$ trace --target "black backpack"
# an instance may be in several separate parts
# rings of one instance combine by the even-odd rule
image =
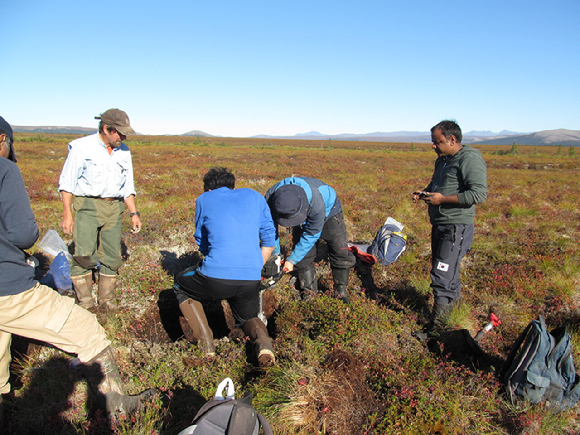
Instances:
[[[264,435],[273,435],[272,429],[269,423],[252,405],[252,394],[246,393],[241,399],[234,399],[233,388],[233,382],[227,377],[220,385],[216,394],[216,400],[212,400],[203,405],[192,421],[193,425],[181,431],[178,435],[258,435],[262,427]],[[220,398],[221,392],[227,385],[228,389],[227,398]]]
[[[572,348],[571,337],[564,327],[558,327],[549,333],[546,327],[544,317],[540,315],[539,320],[532,321],[520,335],[513,345],[509,355],[502,369],[503,381],[508,397],[513,404],[520,397],[534,404],[546,402],[557,412],[569,409],[578,402],[580,395],[580,380],[576,375],[572,354]]]

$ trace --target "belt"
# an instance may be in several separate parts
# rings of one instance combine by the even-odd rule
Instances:
[[[122,201],[123,199],[119,197],[110,197],[106,198],[90,196],[86,196],[85,198],[89,198],[94,199],[106,201]]]

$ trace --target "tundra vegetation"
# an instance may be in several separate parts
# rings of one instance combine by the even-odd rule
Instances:
[[[432,300],[430,289],[430,227],[425,204],[413,204],[410,193],[427,185],[436,156],[428,144],[317,141],[133,136],[128,142],[133,154],[138,207],[144,223],[140,234],[130,234],[127,215],[123,243],[125,262],[118,281],[119,311],[97,314],[112,341],[119,368],[131,394],[153,386],[164,393],[137,415],[112,421],[87,403],[87,385],[80,372],[70,367],[73,356],[38,343],[14,338],[13,393],[5,399],[6,433],[101,434],[176,434],[190,423],[198,408],[212,397],[219,382],[227,376],[235,381],[238,396],[251,391],[256,408],[270,420],[276,434],[542,434],[579,433],[578,407],[557,415],[544,405],[510,404],[504,397],[498,375],[512,343],[530,321],[544,314],[549,326],[566,325],[573,336],[575,361],[580,361],[580,228],[578,158],[555,147],[524,147],[479,146],[488,165],[489,196],[487,202],[477,207],[475,241],[463,264],[464,303],[448,321],[449,330],[430,348],[413,337],[412,332],[426,322]],[[237,187],[248,187],[263,193],[273,184],[288,175],[319,177],[335,188],[341,200],[351,242],[369,242],[389,215],[404,224],[409,248],[393,266],[357,264],[350,277],[349,306],[332,298],[332,275],[322,248],[317,269],[320,288],[327,294],[307,303],[296,300],[289,276],[265,294],[268,327],[274,339],[278,365],[262,371],[255,368],[241,331],[234,329],[227,303],[206,307],[217,340],[217,357],[207,360],[190,342],[191,332],[180,314],[171,289],[174,274],[199,259],[193,237],[195,198],[202,193],[202,175],[213,166],[231,167],[237,178]],[[42,236],[51,228],[59,231],[62,207],[56,188],[71,136],[19,134],[16,138],[19,163]],[[481,353],[467,347],[459,331],[466,328],[472,336],[486,324],[491,311],[503,321],[480,340]],[[51,259],[35,247],[32,251],[46,270]]]

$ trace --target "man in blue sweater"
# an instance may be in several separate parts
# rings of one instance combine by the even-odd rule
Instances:
[[[289,177],[272,186],[266,193],[265,197],[270,207],[276,226],[292,227],[294,245],[292,253],[284,261],[284,270],[290,272],[297,269],[298,281],[304,301],[319,293],[314,263],[318,242],[321,239],[327,242],[328,252],[332,270],[335,296],[345,302],[349,302],[347,291],[350,268],[355,265],[356,259],[348,247],[348,240],[341,203],[332,187],[321,181],[310,177]],[[280,253],[279,237],[277,232],[275,255]]]
[[[93,392],[101,404],[111,414],[132,412],[139,407],[143,399],[153,394],[153,389],[136,396],[127,396],[124,389],[106,333],[93,314],[75,304],[75,300],[61,295],[49,287],[40,284],[34,279],[35,271],[26,261],[27,255],[24,250],[32,247],[38,239],[39,231],[21,174],[15,163],[13,131],[10,125],[0,116],[0,186],[0,395],[11,391],[9,382],[11,354],[10,347],[13,334],[48,343],[68,353],[77,354]],[[2,400],[0,396],[0,427],[2,423],[1,404]]]
[[[258,362],[261,367],[271,366],[275,361],[272,344],[265,325],[258,317],[261,274],[262,267],[273,251],[275,243],[275,231],[269,208],[262,195],[248,188],[235,189],[235,176],[225,168],[212,168],[204,177],[204,193],[197,198],[195,223],[196,229],[194,236],[201,252],[205,257],[201,265],[186,269],[176,276],[174,288],[181,311],[191,328],[199,348],[208,356],[215,354],[213,335],[203,309],[202,302],[212,300],[227,300],[232,310],[236,326],[241,327],[254,346]]]

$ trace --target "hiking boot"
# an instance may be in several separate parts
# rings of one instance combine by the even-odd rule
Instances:
[[[272,366],[275,362],[275,356],[271,339],[268,334],[267,329],[263,322],[257,317],[249,320],[244,324],[243,329],[244,333],[249,337],[251,342],[254,347],[255,353],[259,366],[263,368]]]
[[[99,272],[98,287],[98,305],[99,309],[104,311],[117,309],[117,305],[115,301],[115,291],[116,281],[117,275],[105,275]]]
[[[95,357],[83,365],[82,368],[90,388],[97,397],[98,402],[110,415],[114,417],[120,414],[128,415],[141,409],[144,401],[158,394],[157,390],[153,389],[149,389],[135,396],[130,396],[126,394],[110,345]]]
[[[302,299],[307,302],[315,296],[319,294],[318,287],[318,283],[316,277],[316,272],[314,267],[304,270],[298,270],[298,282],[300,289],[302,293]]]
[[[207,356],[215,356],[215,348],[213,335],[213,331],[210,329],[202,304],[190,298],[180,304],[179,307],[188,324],[192,330],[193,335],[197,342],[198,348]]]
[[[78,303],[82,308],[89,309],[94,307],[94,303],[92,295],[92,272],[83,275],[75,276],[71,277],[74,289],[77,297]]]
[[[349,277],[350,269],[332,269],[332,272],[334,284],[334,290],[335,298],[341,300],[345,303],[349,303],[349,300],[346,288],[347,289]]]

